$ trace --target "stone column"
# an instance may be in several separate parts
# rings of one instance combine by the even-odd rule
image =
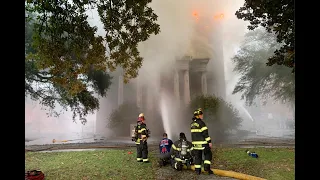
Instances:
[[[199,80],[200,80],[201,84],[201,94],[203,95],[207,95],[208,90],[207,79],[207,65],[209,61],[209,58],[199,58],[197,59],[193,59],[191,63],[192,64],[191,69],[191,71],[195,72],[201,76]]]
[[[141,110],[142,108],[142,85],[140,79],[139,81],[139,76],[137,79],[137,87],[136,85],[137,91],[137,105]]]
[[[207,81],[206,72],[204,71],[202,72],[201,73],[201,81],[202,93],[203,95],[207,95]]]
[[[189,77],[189,70],[185,70],[184,73],[184,99],[185,105],[188,105],[190,102],[190,92]]]
[[[123,103],[123,88],[124,84],[123,80],[123,76],[122,73],[119,77],[119,81],[118,92],[118,106],[122,105]]]
[[[180,104],[180,99],[179,84],[179,74],[177,68],[174,72],[174,95],[176,99],[176,103],[179,105],[177,105],[179,108]]]

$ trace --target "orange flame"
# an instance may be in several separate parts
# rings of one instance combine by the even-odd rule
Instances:
[[[195,10],[192,14],[198,22],[199,19],[199,16],[197,12]]]
[[[193,15],[194,17],[198,17],[198,13],[195,11],[194,10]]]
[[[214,19],[223,19],[224,18],[224,14],[222,12],[221,14],[216,15],[215,14]]]

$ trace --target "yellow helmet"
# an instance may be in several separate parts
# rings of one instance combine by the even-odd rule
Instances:
[[[145,114],[141,113],[140,112],[139,117],[144,117],[144,115]]]
[[[194,111],[194,116],[202,115],[203,113],[202,109],[200,108],[198,108],[198,109]]]
[[[140,113],[137,121],[140,122],[141,122],[145,120],[144,115],[143,113]]]

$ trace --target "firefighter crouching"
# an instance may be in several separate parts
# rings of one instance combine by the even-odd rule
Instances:
[[[163,133],[163,138],[160,142],[159,145],[160,155],[159,166],[161,167],[171,163],[171,148],[173,144],[172,140],[167,137],[167,133]]]
[[[204,165],[204,170],[208,172],[209,174],[213,174],[213,172],[210,167],[212,158],[212,154],[211,150],[212,146],[211,139],[208,133],[208,129],[206,125],[203,120],[203,112],[201,108],[200,108],[194,111],[193,123],[192,121],[191,125],[191,135],[193,147],[193,149],[195,157],[194,165],[196,173],[199,175],[201,172],[202,156],[202,152],[204,155],[204,159],[205,159],[203,163]]]
[[[148,157],[148,153],[147,138],[149,137],[149,133],[146,126],[145,122],[145,118],[143,113],[141,113],[138,118],[136,127],[135,128],[135,132],[132,138],[133,142],[134,140],[137,146],[137,161],[140,162],[145,162],[145,163],[149,162]]]
[[[172,157],[171,164],[173,168],[179,171],[182,170],[183,166],[183,165],[187,165],[188,169],[193,162],[192,155],[193,146],[192,148],[192,144],[189,140],[188,142],[185,135],[182,131],[179,136],[179,140],[176,141],[172,146],[170,152],[172,152]]]

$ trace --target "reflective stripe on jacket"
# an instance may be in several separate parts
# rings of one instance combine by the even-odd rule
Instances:
[[[211,139],[208,132],[208,129],[206,125],[201,119],[195,118],[191,124],[191,138],[194,150],[202,150],[204,149],[204,145],[206,145],[209,143],[211,143]]]

